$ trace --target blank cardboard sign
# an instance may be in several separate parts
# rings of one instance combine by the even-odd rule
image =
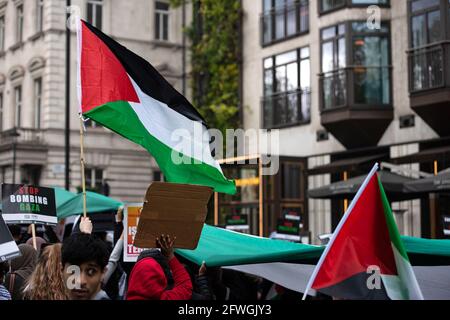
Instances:
[[[207,213],[207,205],[213,191],[212,188],[202,186],[157,182],[153,182],[148,188],[143,208],[140,216],[136,235],[134,241],[134,246],[141,248],[151,248],[155,247],[155,238],[163,234],[177,237],[173,247],[187,249],[196,249]]]

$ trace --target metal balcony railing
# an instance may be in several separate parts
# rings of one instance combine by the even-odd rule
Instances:
[[[291,126],[309,122],[310,120],[311,94],[309,89],[305,90],[298,89],[292,91],[277,93],[270,96],[263,97],[261,104],[262,104],[262,121],[263,127],[267,129],[284,127],[285,126]]]
[[[320,110],[324,111],[342,107],[358,107],[362,108],[367,107],[392,106],[392,94],[391,90],[392,68],[389,66],[350,66],[348,67],[324,73],[319,75],[320,105]]]
[[[450,41],[443,41],[441,42],[414,49],[408,51],[409,75],[409,85],[411,94],[450,86],[448,79],[450,78],[450,73],[449,69],[450,65]]]

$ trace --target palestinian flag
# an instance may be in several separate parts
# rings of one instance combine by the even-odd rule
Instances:
[[[305,294],[311,288],[331,296],[344,299],[370,299],[415,300],[423,298],[405,249],[403,245],[388,201],[382,185],[376,172],[378,167],[376,164],[358,192],[338,226],[320,259],[311,278]]]
[[[169,182],[210,186],[217,192],[233,194],[237,191],[234,182],[226,179],[219,165],[212,157],[209,145],[209,136],[204,120],[196,109],[179,93],[145,60],[107,36],[87,22],[80,20],[78,24],[78,96],[82,115],[142,146],[151,153]]]

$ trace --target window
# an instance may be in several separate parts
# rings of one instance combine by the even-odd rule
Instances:
[[[346,7],[356,7],[373,5],[377,5],[388,6],[389,4],[389,0],[319,0],[319,7],[320,13],[327,13],[327,12],[339,9]]]
[[[352,39],[353,59],[353,75],[355,104],[378,105],[378,104],[385,105],[390,104],[391,99],[390,94],[390,79],[389,36],[389,30],[385,24],[381,26],[380,30],[376,32],[367,28],[367,24],[362,22],[352,22],[353,35]]]
[[[21,4],[16,7],[16,42],[19,43],[23,41],[23,27],[24,17],[23,8],[23,4]]]
[[[21,166],[20,170],[21,174],[20,173],[21,179],[21,183],[23,184],[38,185],[40,184],[40,180],[42,169],[43,168],[39,165],[30,165],[29,164]]]
[[[409,57],[411,79],[410,84],[410,91],[417,91],[436,88],[442,86],[444,82],[444,64],[445,50],[448,46],[438,43],[445,39],[445,31],[446,29],[444,25],[446,10],[442,14],[441,7],[441,0],[414,0],[409,2],[410,22],[410,30],[411,36],[410,41],[411,51]]]
[[[43,27],[44,9],[44,0],[36,0],[36,30],[37,32],[41,32],[43,31]]]
[[[92,190],[97,190],[97,192],[101,192],[103,185],[103,170],[98,168],[86,168],[85,171],[85,179],[86,187]]]
[[[391,75],[389,37],[389,27],[387,23],[382,23],[380,29],[370,30],[365,22],[350,22],[323,29],[321,33],[321,45],[322,73],[320,81],[321,93],[321,104],[322,110],[348,105],[391,105],[391,99]],[[353,100],[349,101],[349,92],[352,92]]]
[[[35,80],[34,81],[34,113],[35,111],[34,120],[34,126],[36,129],[40,129],[41,125],[41,114],[42,94],[42,80],[43,79],[39,78]]]
[[[5,49],[5,16],[3,15],[1,16],[0,17],[0,52],[3,52]]]
[[[284,199],[301,199],[301,193],[300,189],[301,179],[301,167],[299,164],[289,163],[283,163],[281,168],[282,178],[282,184],[281,197]]]
[[[86,119],[86,121],[84,123],[85,127],[90,128],[94,128],[101,127],[101,125],[94,121],[90,119]]]
[[[288,125],[294,125],[310,121],[310,57],[309,48],[306,47],[267,58],[264,61],[264,87],[263,110],[263,124],[265,128],[270,128]]]
[[[345,36],[346,32],[346,24],[342,24],[337,26],[332,26],[321,31],[322,47],[322,71],[325,75],[322,82],[322,86],[324,94],[324,109],[328,109],[334,106],[344,105],[346,102],[346,87],[345,74],[343,71],[347,64],[346,59],[347,59],[346,40]]]
[[[22,102],[22,90],[21,86],[18,86],[14,88],[14,101],[15,109],[14,107],[15,113],[15,114],[14,121],[15,119],[14,125],[15,127],[20,128],[21,124],[21,120]]]
[[[305,0],[296,1],[294,0],[263,0],[263,13],[261,17],[262,35],[262,40],[263,46],[280,40],[289,38],[309,31],[309,1]]]
[[[88,0],[87,5],[87,21],[94,26],[99,29],[102,29],[102,10],[103,4],[102,0]]]
[[[169,39],[169,4],[164,2],[156,1],[155,4],[155,39],[157,40],[168,41]]]

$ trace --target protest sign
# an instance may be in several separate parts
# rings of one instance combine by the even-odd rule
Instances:
[[[56,225],[57,221],[55,199],[55,193],[53,188],[49,188],[20,184],[2,184],[2,212],[4,221],[8,224],[32,224],[39,223],[49,225]]]
[[[150,248],[155,246],[155,239],[162,234],[177,237],[173,247],[187,249],[196,249],[207,213],[207,204],[213,192],[212,188],[202,186],[170,183],[158,182],[154,182],[148,188],[142,212],[139,220],[136,237],[135,236],[134,245],[141,248]]]
[[[20,256],[20,252],[18,247],[15,242],[10,232],[1,215],[0,216],[0,261],[4,261],[9,260],[17,256]]]
[[[132,203],[124,205],[124,221],[123,219],[124,227],[124,243],[123,258],[124,262],[136,262],[139,255],[144,249],[138,248],[133,245],[142,208],[142,203]]]

